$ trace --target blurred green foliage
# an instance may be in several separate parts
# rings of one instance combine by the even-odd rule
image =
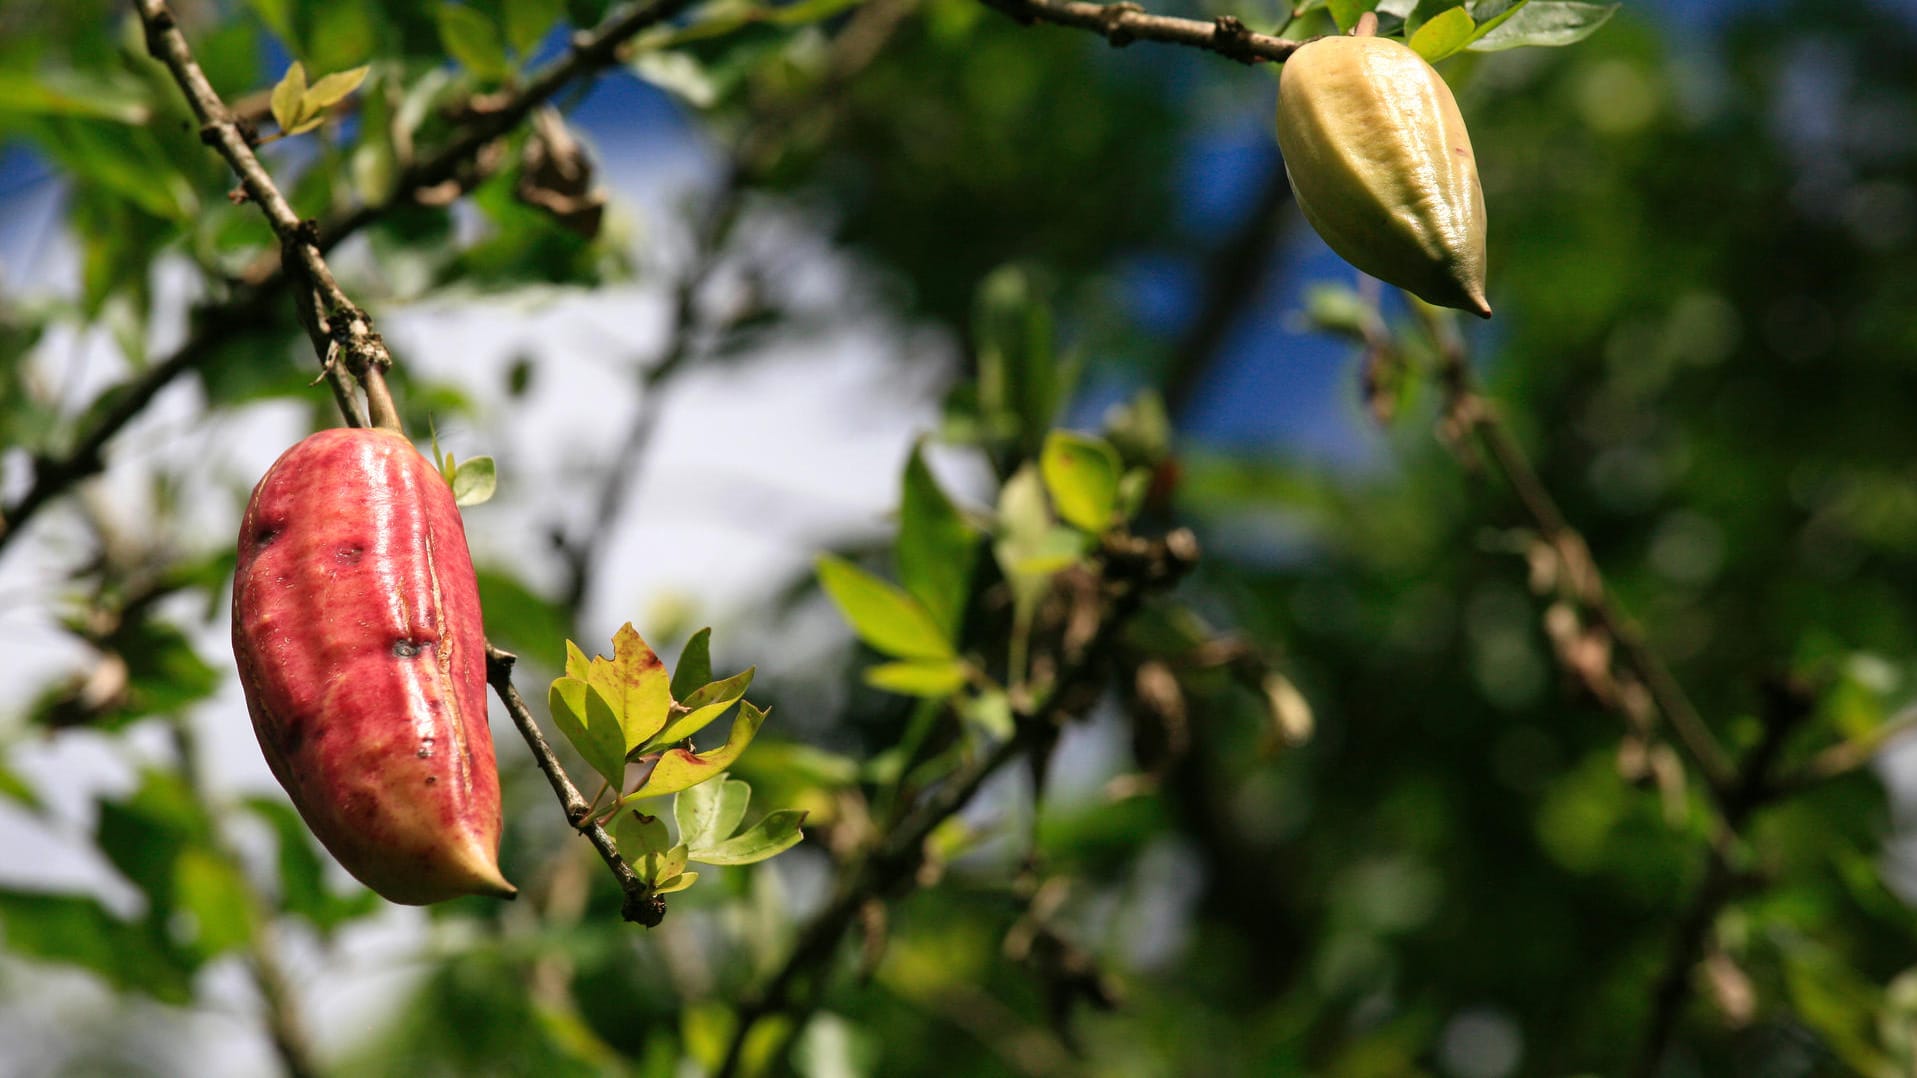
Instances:
[[[719,1064],[745,999],[791,947],[837,849],[896,822],[908,800],[1008,730],[1061,627],[1058,596],[1113,524],[1194,526],[1207,556],[1178,594],[1134,624],[1105,675],[1106,705],[1064,736],[1105,745],[1116,780],[939,828],[917,882],[841,949],[813,1008],[759,1027],[745,1060],[807,1074],[1612,1074],[1633,1066],[1682,915],[1705,878],[1714,820],[1701,786],[1627,782],[1620,723],[1559,669],[1523,555],[1533,538],[1509,490],[1431,436],[1441,408],[1430,341],[1395,298],[1383,305],[1393,418],[1377,425],[1361,409],[1358,346],[1339,401],[1244,401],[1244,410],[1338,406],[1370,464],[1350,468],[1281,444],[1229,451],[1151,396],[1059,434],[1102,389],[1321,355],[1365,331],[1369,302],[1338,272],[1311,305],[1322,335],[1273,330],[1192,355],[1129,288],[1140,259],[1199,283],[1225,245],[1182,210],[1231,180],[1192,166],[1203,148],[1269,120],[1271,73],[1148,42],[1115,52],[1090,33],[1018,25],[972,0],[909,4],[864,66],[839,82],[830,58],[870,6],[712,2],[644,41],[629,70],[673,91],[700,144],[721,152],[764,115],[785,117],[743,197],[794,207],[884,281],[887,313],[935,327],[968,355],[938,436],[983,460],[998,489],[975,505],[934,481],[923,446],[904,463],[897,546],[822,561],[822,584],[871,649],[756,692],[843,706],[770,732],[734,765],[755,806],[727,819],[768,849],[802,810],[809,840],[773,868],[713,867],[650,935],[619,921],[620,894],[575,838],[517,744],[504,744],[507,873],[536,883],[516,909],[467,900],[436,907],[418,986],[374,1035],[318,1050],[341,1073],[683,1074]],[[1794,3],[1623,11],[1578,45],[1446,59],[1485,173],[1496,322],[1467,331],[1476,370],[1618,595],[1723,740],[1740,754],[1761,741],[1767,680],[1806,685],[1811,712],[1781,749],[1785,775],[1847,738],[1867,740],[1917,695],[1917,488],[1908,411],[1917,352],[1917,28],[1887,5]],[[57,409],[40,349],[50,329],[102,328],[143,373],[161,265],[188,269],[208,347],[190,362],[212,414],[291,399],[327,419],[290,301],[226,308],[279,253],[117,3],[85,1],[0,8],[0,144],[28,148],[58,179],[79,273],[71,296],[0,296],[0,422],[11,465],[67,452],[125,388]],[[1917,1035],[1911,876],[1892,797],[1868,768],[1759,809],[1734,843],[1734,893],[1708,924],[1663,1074],[1910,1074]],[[261,925],[287,926],[325,947],[378,908],[362,890],[341,891],[286,803],[201,789],[185,749],[99,800],[85,844],[138,892],[131,905],[7,884],[0,892],[0,944],[8,958],[78,968],[175,1009],[209,1006],[201,970],[261,947]],[[263,153],[300,213],[327,221],[387,198],[400,156],[441,145],[471,117],[472,95],[519,85],[555,25],[592,26],[607,4],[542,0],[386,5],[359,0],[176,4],[214,87],[256,119],[292,59],[316,78],[370,64],[365,85],[316,128]],[[57,618],[88,663],[0,726],[7,740],[190,730],[230,674],[191,638],[222,603],[231,555],[167,547],[163,512],[147,552],[107,542],[69,564]],[[579,230],[524,195],[529,138],[516,132],[459,202],[389,208],[338,261],[345,290],[374,312],[426,296],[585,288],[662,271],[619,229]],[[481,571],[490,633],[541,673],[559,674],[578,618],[537,574],[500,564]],[[421,428],[427,411],[487,431],[463,390],[405,373],[395,387]],[[1267,327],[1295,260],[1268,251],[1233,326]],[[1277,660],[1280,682],[1180,659],[1224,637]],[[42,791],[62,777],[0,767],[6,811],[55,822]],[[1275,684],[1302,690],[1317,729],[1302,747],[1287,722]],[[1384,4],[1388,20],[1435,28],[1453,4]],[[670,859],[670,838],[627,831],[638,856]],[[703,634],[680,668],[712,672]],[[818,582],[764,600],[767,620]],[[500,451],[502,482],[534,471]],[[1329,25],[1311,2],[1300,31]]]

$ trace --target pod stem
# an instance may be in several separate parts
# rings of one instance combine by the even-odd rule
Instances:
[[[384,371],[377,365],[368,365],[359,377],[367,398],[371,425],[375,428],[401,434],[405,433],[402,421],[384,377]]]
[[[1375,36],[1378,28],[1378,19],[1374,11],[1365,11],[1351,30],[1351,35],[1357,37],[1368,37]]]

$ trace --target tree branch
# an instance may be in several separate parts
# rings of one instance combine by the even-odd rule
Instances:
[[[649,927],[656,926],[662,919],[667,906],[635,872],[620,853],[611,835],[593,820],[590,805],[570,779],[510,678],[517,656],[487,644],[487,678],[530,749],[538,767],[545,774],[563,808],[569,824],[586,837],[605,862],[625,896],[621,914],[626,920]]]
[[[987,5],[1026,25],[1043,22],[1093,31],[1106,38],[1115,48],[1143,40],[1193,47],[1216,53],[1244,63],[1284,62],[1303,42],[1253,32],[1237,17],[1226,15],[1207,21],[1151,14],[1135,3],[1096,4],[1079,0],[981,0]]]
[[[1197,542],[1189,531],[1180,529],[1155,542],[1108,535],[1104,545],[1103,580],[1116,593],[1091,640],[1063,671],[1042,701],[1017,716],[1015,734],[955,774],[889,832],[878,847],[842,871],[832,901],[804,928],[784,962],[742,1005],[718,1078],[732,1078],[742,1062],[742,1053],[754,1027],[764,1018],[787,1011],[794,983],[807,968],[826,963],[867,902],[887,896],[912,877],[923,858],[924,844],[938,826],[963,809],[991,777],[1035,750],[1053,744],[1058,725],[1086,703],[1082,690],[1101,667],[1119,632],[1151,594],[1170,587],[1197,562]]]
[[[397,418],[381,374],[391,360],[369,319],[343,294],[325,261],[315,225],[299,220],[247,144],[246,137],[200,69],[164,0],[133,0],[145,27],[149,51],[167,65],[203,126],[201,137],[225,157],[282,242],[283,262],[304,276],[323,310],[315,311],[337,324],[322,335],[317,325],[309,328],[331,374],[336,349],[345,354],[347,365],[365,386],[375,419],[388,421],[397,430]],[[593,843],[626,894],[624,917],[648,926],[658,923],[665,906],[622,857],[609,833],[590,820],[590,809],[559,763],[510,679],[515,656],[487,644],[487,676],[560,799],[569,822]],[[610,59],[622,34],[634,33],[679,9],[687,0],[658,0],[651,4],[626,8],[608,23],[607,36],[590,35],[575,44],[575,56]],[[566,81],[547,72],[529,91],[549,96]],[[530,111],[533,103],[528,103],[512,120]]]
[[[361,205],[321,221],[311,229],[313,244],[321,254],[400,206],[412,203],[423,193],[459,178],[479,152],[572,82],[617,63],[618,46],[637,33],[668,18],[684,7],[687,0],[666,0],[662,3],[629,5],[610,15],[594,30],[576,35],[568,53],[539,71],[525,86],[485,111],[467,107],[471,118],[448,144],[429,157],[407,165],[395,185],[396,196],[382,203]],[[202,311],[198,329],[175,352],[122,385],[119,398],[84,430],[65,454],[36,460],[31,485],[15,503],[0,510],[0,554],[32,518],[75,485],[105,469],[105,446],[175,380],[198,366],[241,327],[258,323],[289,281],[279,266],[270,264],[263,272],[251,274],[236,297]],[[344,387],[334,382],[336,398]]]
[[[1680,745],[1719,801],[1736,780],[1736,771],[1728,755],[1661,658],[1649,647],[1637,625],[1625,614],[1589,553],[1588,543],[1569,522],[1493,405],[1480,393],[1455,328],[1425,305],[1413,303],[1439,350],[1447,422],[1456,437],[1474,436],[1517,498],[1539,534],[1562,561],[1578,599],[1622,650],[1625,663],[1635,672],[1670,725]]]

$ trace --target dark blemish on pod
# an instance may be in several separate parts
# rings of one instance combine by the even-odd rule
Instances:
[[[263,549],[273,543],[282,533],[282,527],[276,523],[263,523],[254,531],[253,540],[257,549]]]
[[[364,546],[356,543],[342,546],[335,552],[335,559],[342,564],[358,564],[364,557]]]
[[[394,642],[391,649],[393,656],[400,658],[413,658],[428,650],[432,647],[432,641],[425,641],[402,638]]]
[[[437,780],[437,777],[428,775],[425,779],[425,785],[431,786],[436,784]]]

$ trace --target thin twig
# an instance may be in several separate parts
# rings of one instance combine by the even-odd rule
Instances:
[[[1778,798],[1788,797],[1811,787],[1852,773],[1866,766],[1891,744],[1917,732],[1917,707],[1908,707],[1894,715],[1875,728],[1857,737],[1834,744],[1819,752],[1797,772],[1774,783],[1771,793]]]
[[[383,393],[383,371],[391,365],[391,358],[369,319],[345,296],[325,260],[313,225],[300,219],[254,153],[247,133],[207,80],[175,18],[163,0],[133,0],[143,23],[148,53],[166,65],[201,125],[200,138],[225,158],[250,200],[259,207],[281,244],[282,263],[294,269],[315,291],[326,322],[315,321],[308,327],[318,356],[342,403],[342,413],[350,423],[355,413],[345,402],[351,395],[340,386],[348,373],[359,377],[370,398]],[[346,364],[343,371],[333,360],[336,348]]]
[[[204,76],[163,0],[134,0],[147,32],[148,48],[169,67],[203,125],[202,138],[226,156],[253,201],[259,205],[282,242],[284,260],[304,274],[335,324],[324,337],[314,335],[330,370],[335,348],[340,349],[366,389],[375,419],[397,422],[381,373],[391,360],[370,321],[341,291],[325,260],[310,223],[301,223],[253,153],[241,129]],[[590,810],[557,759],[510,679],[515,656],[487,645],[487,676],[559,797],[570,823],[591,841],[627,895],[622,915],[638,924],[656,925],[664,912],[664,905],[619,853],[610,835],[590,820]],[[685,0],[660,0],[654,4],[628,10],[614,22],[617,27],[633,33],[681,6]],[[611,52],[612,45],[587,43],[587,47]]]
[[[1721,822],[1710,843],[1704,874],[1673,934],[1662,970],[1653,989],[1652,1001],[1632,1072],[1635,1078],[1652,1078],[1658,1071],[1692,991],[1694,969],[1706,953],[1709,936],[1721,912],[1739,893],[1739,875],[1734,858],[1737,840],[1753,813],[1773,800],[1771,777],[1786,741],[1814,710],[1813,696],[1806,688],[1787,679],[1765,685],[1764,734],[1738,767],[1734,783],[1720,795]]]
[[[607,865],[625,896],[621,914],[626,920],[650,927],[658,925],[667,909],[662,898],[654,894],[623,857],[610,834],[592,819],[591,807],[569,777],[510,678],[517,656],[488,644],[487,649],[488,679],[529,748],[539,769],[545,774],[564,810],[568,823],[585,836]]]
[[[1570,524],[1531,462],[1490,401],[1479,391],[1457,332],[1426,307],[1414,303],[1439,349],[1447,417],[1461,433],[1473,434],[1516,497],[1538,532],[1564,562],[1576,585],[1577,597],[1622,650],[1624,661],[1640,678],[1671,727],[1678,742],[1714,793],[1720,795],[1735,781],[1736,771],[1727,752],[1700,716],[1687,694],[1609,589],[1581,534]]]
[[[1188,46],[1210,51],[1244,63],[1284,62],[1303,42],[1253,32],[1234,16],[1221,16],[1209,21],[1150,14],[1135,3],[1096,4],[1077,0],[982,0],[985,4],[1024,24],[1043,22],[1093,31],[1105,37],[1116,48],[1141,40]]]

